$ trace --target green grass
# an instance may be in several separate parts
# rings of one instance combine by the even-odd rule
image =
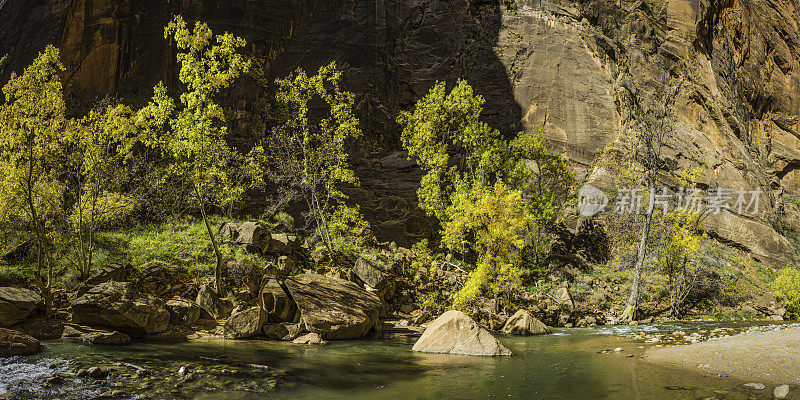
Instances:
[[[168,266],[186,269],[190,271],[210,272],[213,268],[215,261],[213,249],[204,224],[201,219],[187,218],[182,220],[159,224],[153,223],[140,225],[104,232],[98,234],[99,249],[96,265],[104,265],[115,262],[128,262],[135,266],[139,266],[152,261],[158,261]],[[238,246],[223,242],[217,235],[219,248],[225,257],[233,257],[238,249]],[[216,235],[216,228],[222,219],[218,217],[211,217],[210,224]]]
[[[95,237],[94,270],[115,263],[129,263],[137,267],[152,261],[157,261],[173,268],[181,268],[202,274],[210,274],[213,270],[215,259],[212,247],[203,221],[197,218],[189,217],[162,223],[145,223],[98,232]],[[9,265],[0,265],[0,283],[25,283],[31,275],[32,265],[20,263]],[[210,216],[210,225],[217,238],[220,250],[226,259],[238,258],[242,257],[239,246],[225,242],[217,234],[217,227],[224,218],[217,216]],[[66,271],[66,275],[72,275],[76,273],[71,266],[69,253],[56,261],[56,271]]]

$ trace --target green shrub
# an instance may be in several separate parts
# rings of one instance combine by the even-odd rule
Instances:
[[[789,266],[781,270],[781,271],[774,283],[774,288],[777,295],[782,298],[784,304],[789,312],[795,316],[800,315],[800,269],[793,266]]]

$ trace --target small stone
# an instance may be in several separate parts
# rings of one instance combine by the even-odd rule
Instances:
[[[778,399],[783,399],[787,397],[789,393],[789,389],[790,390],[788,385],[782,385],[777,387],[776,387],[773,392],[775,398]]]
[[[765,389],[765,385],[761,383],[746,383],[748,384],[744,384],[744,387],[751,388],[749,389],[761,390]]]
[[[87,371],[87,375],[90,377],[97,379],[101,379],[107,376],[108,372],[106,370],[99,367],[89,367]]]
[[[181,366],[179,370],[178,371],[179,374],[181,375],[185,375],[186,373],[186,366]]]
[[[317,334],[315,333],[309,333],[294,340],[293,343],[298,344],[323,344],[328,343],[323,339]]]
[[[616,352],[620,352],[624,351],[624,349],[620,347],[616,348],[613,350]]]

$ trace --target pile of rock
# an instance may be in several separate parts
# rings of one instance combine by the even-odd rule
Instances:
[[[312,333],[324,340],[337,340],[363,337],[374,327],[383,311],[383,304],[378,296],[347,280],[313,273],[306,273],[286,279],[283,283],[273,278],[265,284],[260,294],[260,306],[240,307],[233,312],[226,322],[224,328],[224,337],[237,339],[252,337],[262,334],[268,338],[280,340],[294,340],[304,333]]]

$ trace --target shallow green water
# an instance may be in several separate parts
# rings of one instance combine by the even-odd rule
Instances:
[[[141,343],[123,347],[93,347],[57,341],[47,343],[45,352],[32,357],[0,361],[0,392],[11,398],[91,398],[109,390],[120,390],[119,398],[247,399],[472,399],[495,398],[528,399],[698,399],[713,397],[720,399],[747,399],[750,394],[732,379],[655,366],[628,355],[642,353],[641,345],[623,337],[632,330],[661,331],[707,329],[708,325],[557,330],[555,335],[532,337],[500,336],[501,341],[516,353],[514,357],[493,358],[424,354],[411,351],[412,342],[400,339],[366,340],[335,342],[322,346],[305,346],[264,341],[205,341],[185,343]],[[136,365],[152,371],[146,378],[117,376],[101,381],[75,377],[67,363],[68,359],[79,359],[82,365]],[[54,373],[63,374],[65,382],[47,385],[41,383]],[[183,364],[190,375],[188,379],[177,372]],[[622,352],[601,353],[617,347],[625,348]]]

